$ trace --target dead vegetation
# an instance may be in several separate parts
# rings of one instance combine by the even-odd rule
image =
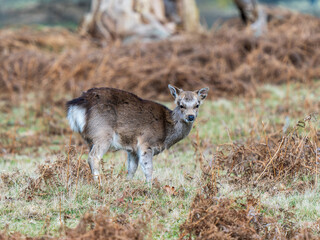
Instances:
[[[21,190],[17,195],[4,193],[0,198],[8,208],[19,201],[32,202],[51,201],[62,194],[71,201],[76,201],[78,188],[86,184],[97,190],[91,197],[100,204],[124,210],[127,214],[112,214],[99,208],[85,214],[77,227],[72,229],[63,224],[58,225],[64,228],[60,237],[52,237],[50,232],[42,238],[33,238],[5,232],[0,234],[0,239],[142,239],[149,233],[146,227],[150,221],[133,221],[130,216],[144,208],[148,209],[134,216],[142,217],[151,213],[166,217],[178,208],[185,209],[185,199],[193,193],[177,185],[155,181],[152,190],[138,182],[133,187],[118,179],[125,179],[125,168],[123,164],[120,171],[114,171],[113,164],[103,171],[102,186],[94,185],[88,164],[81,155],[81,143],[74,138],[64,155],[55,155],[65,151],[65,141],[58,136],[68,139],[70,133],[63,122],[65,98],[95,86],[108,86],[130,90],[144,97],[161,100],[168,100],[167,84],[171,83],[186,89],[209,85],[213,93],[209,97],[243,95],[256,96],[255,88],[262,83],[287,83],[293,81],[312,84],[312,80],[320,77],[319,65],[320,61],[320,21],[313,17],[291,13],[282,13],[281,17],[274,17],[269,23],[267,35],[259,38],[254,37],[237,21],[232,20],[210,33],[199,36],[187,36],[183,39],[174,39],[164,42],[141,45],[122,46],[118,43],[104,47],[93,41],[63,30],[46,30],[36,31],[28,29],[0,31],[0,83],[0,98],[6,102],[0,107],[3,113],[12,113],[11,105],[20,103],[29,98],[28,93],[34,95],[26,109],[27,114],[21,117],[29,122],[6,119],[1,123],[0,157],[9,162],[16,155],[29,154],[28,149],[33,147],[31,158],[40,153],[37,148],[43,147],[53,141],[59,141],[58,150],[47,149],[47,154],[55,159],[44,157],[45,161],[37,166],[34,177],[19,170],[1,173],[0,188],[7,192],[17,187]],[[317,130],[310,116],[291,129],[267,130],[240,142],[232,142],[213,147],[210,141],[206,144],[206,152],[213,152],[207,164],[202,157],[203,150],[200,143],[195,144],[197,156],[204,174],[198,192],[192,203],[188,219],[181,227],[180,239],[316,239],[312,228],[302,228],[289,210],[281,210],[286,217],[267,215],[268,208],[260,203],[260,199],[249,193],[243,198],[228,198],[220,196],[220,181],[226,181],[238,188],[245,186],[262,191],[267,191],[273,195],[282,192],[304,191],[316,187],[318,170],[317,153],[318,139]],[[319,112],[319,105],[305,99],[305,109],[294,112],[284,104],[279,104],[274,114],[288,113],[292,117],[300,116],[310,110]],[[48,226],[55,219],[72,217],[70,213],[55,209],[55,215],[47,221]],[[19,128],[29,128],[37,123],[40,118],[43,129],[18,132]],[[189,185],[195,184],[197,178],[192,174],[184,173]],[[175,206],[172,199],[182,200]],[[226,171],[226,176],[218,175],[220,171]],[[47,218],[44,213],[39,214],[41,219]],[[52,103],[49,108],[44,107],[46,103]],[[159,196],[164,203],[157,203]],[[75,220],[81,218],[74,213]],[[82,214],[82,205],[78,210]]]
[[[203,155],[205,143],[202,143],[198,136],[193,143],[196,153],[196,157],[200,164],[203,174],[201,187],[193,201],[188,218],[180,228],[180,239],[319,239],[318,231],[319,222],[315,222],[307,227],[298,226],[298,221],[292,209],[280,209],[282,216],[276,214],[272,217],[266,213],[270,210],[260,202],[260,198],[253,195],[267,192],[271,195],[276,195],[283,192],[288,196],[296,191],[303,192],[317,187],[319,171],[318,166],[318,150],[319,133],[316,129],[316,115],[308,115],[291,129],[288,127],[285,132],[279,131],[274,132],[264,131],[249,138],[243,143],[229,143],[218,146],[214,152],[212,158],[207,161]],[[222,181],[226,181],[236,189],[244,189],[244,196],[232,198],[228,198],[221,195]],[[256,135],[263,136],[260,140]]]
[[[319,239],[319,236],[314,236],[314,230],[310,228],[299,228],[292,217],[292,213],[287,212],[286,217],[282,218],[281,225],[277,219],[278,218],[268,217],[265,214],[266,208],[262,205],[258,199],[249,194],[247,196],[234,199],[219,197],[217,189],[217,185],[214,179],[214,173],[211,177],[204,173],[203,180],[204,184],[197,194],[192,204],[188,218],[185,223],[180,226],[180,239],[219,239],[223,240],[226,239],[230,240],[235,239],[302,239]]]
[[[140,220],[136,224],[128,223],[125,215],[120,215],[114,219],[108,217],[107,211],[102,209],[96,214],[88,213],[83,216],[78,225],[75,229],[68,229],[64,238],[70,240],[80,239],[87,240],[92,239],[121,240],[125,239],[140,240],[144,240],[145,233],[142,231],[146,229],[146,224]]]
[[[13,234],[9,234],[4,231],[0,234],[0,239],[3,240],[56,240],[60,239],[69,240],[89,240],[93,239],[102,240],[143,240],[145,235],[146,226],[144,222],[141,220],[133,224],[126,221],[125,215],[119,215],[118,217],[114,218],[109,217],[107,209],[99,209],[96,214],[89,212],[84,215],[81,219],[79,223],[75,228],[71,229],[62,227],[61,232],[63,235],[59,237],[53,237],[45,235],[41,237],[26,237],[21,234],[17,233]]]
[[[47,158],[43,163],[38,165],[35,173],[35,177],[30,176],[18,170],[14,171],[11,173],[0,173],[0,186],[7,189],[13,186],[17,185],[21,187],[20,198],[26,199],[28,201],[32,201],[37,196],[44,197],[48,195],[52,195],[52,191],[58,193],[61,187],[65,188],[67,192],[71,189],[76,192],[79,184],[88,183],[93,183],[91,172],[87,163],[82,157],[82,151],[80,154],[76,152],[74,146],[70,146],[66,155],[56,155],[55,159]]]
[[[23,192],[28,195],[30,199],[34,194],[39,194],[43,195],[47,194],[48,189],[53,188],[51,187],[57,188],[60,186],[66,186],[67,192],[72,184],[76,189],[80,178],[82,183],[93,183],[92,178],[91,172],[87,163],[85,160],[81,159],[82,152],[78,157],[74,147],[70,147],[66,156],[57,156],[57,159],[54,161],[47,160],[44,164],[40,164],[37,169],[38,177],[36,178],[30,178],[26,187]]]
[[[42,164],[38,165],[34,176],[30,176],[22,171],[17,170],[10,173],[0,173],[0,188],[10,190],[18,185],[21,190],[15,198],[0,195],[0,199],[6,203],[14,201],[23,201],[27,202],[38,201],[42,201],[39,199],[59,198],[59,208],[60,228],[58,237],[54,237],[46,228],[52,224],[52,220],[47,216],[43,225],[44,233],[42,237],[29,237],[22,234],[9,232],[6,228],[0,233],[0,239],[6,240],[27,239],[34,240],[39,239],[111,239],[136,239],[134,240],[146,239],[147,233],[147,226],[146,222],[150,214],[146,212],[143,218],[135,221],[129,220],[129,214],[111,214],[108,208],[104,207],[96,209],[91,209],[82,216],[77,226],[74,228],[67,227],[66,220],[72,217],[62,209],[62,196],[67,197],[69,201],[78,197],[76,196],[81,194],[81,185],[90,184],[92,188],[96,188],[102,193],[90,197],[104,203],[106,194],[114,194],[109,182],[114,182],[119,175],[113,175],[113,166],[103,170],[103,174],[101,178],[101,184],[94,184],[91,172],[87,163],[82,157],[83,152],[77,152],[74,146],[69,146],[65,155],[57,155],[52,159],[48,159]],[[138,187],[135,189],[130,189],[126,188],[122,193],[122,197],[113,202],[112,206],[122,207],[127,206],[126,200],[135,198],[149,194],[147,190]],[[156,187],[161,190],[160,186]],[[139,203],[138,207],[142,206]]]
[[[0,67],[0,81],[2,98],[22,99],[23,95],[31,91],[39,92],[38,99],[45,103],[51,100],[55,100],[67,93],[79,94],[83,90],[96,86],[107,86],[129,90],[149,98],[168,101],[167,86],[169,82],[185,89],[193,89],[202,86],[209,86],[213,91],[212,97],[237,95],[241,94],[254,95],[256,85],[260,83],[285,83],[289,81],[309,82],[320,77],[319,63],[320,59],[319,45],[320,41],[320,20],[310,16],[286,12],[275,12],[268,26],[268,31],[267,35],[257,38],[237,20],[231,20],[212,32],[198,36],[177,37],[172,40],[149,44],[123,46],[116,42],[104,47],[99,46],[98,42],[80,37],[76,34],[62,30],[48,30],[36,31],[28,29],[14,30],[0,30],[0,59],[2,63]],[[40,92],[46,92],[45,97]]]
[[[279,191],[291,191],[294,189],[298,191],[303,191],[317,182],[317,175],[319,174],[317,154],[319,133],[317,132],[316,128],[312,122],[315,116],[309,115],[303,120],[299,121],[293,129],[288,129],[286,134],[279,132],[268,136],[265,132],[260,135],[265,137],[257,141],[257,138],[247,139],[245,143],[241,143],[225,144],[220,147],[214,157],[213,164],[215,163],[228,172],[228,176],[233,183],[250,185],[253,187],[257,187],[265,191],[276,193]],[[292,186],[288,189],[284,188],[283,182]]]

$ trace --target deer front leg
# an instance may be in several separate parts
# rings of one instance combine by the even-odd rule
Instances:
[[[127,151],[128,156],[127,160],[128,168],[128,172],[127,179],[130,180],[133,178],[137,169],[139,161],[139,158],[137,154],[138,153]]]
[[[139,162],[145,175],[147,183],[152,181],[152,176],[153,166],[152,161],[153,153],[151,148],[141,148],[139,152]]]

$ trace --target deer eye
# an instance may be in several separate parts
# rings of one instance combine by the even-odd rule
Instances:
[[[199,104],[198,103],[195,107],[195,108],[199,108]]]
[[[182,105],[178,106],[182,109],[186,108]]]

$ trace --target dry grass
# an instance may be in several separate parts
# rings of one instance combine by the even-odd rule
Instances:
[[[65,232],[65,236],[63,236],[63,239],[73,240],[80,239],[91,239],[122,240],[126,239],[139,240],[145,239],[145,234],[143,234],[143,229],[146,229],[146,224],[138,220],[136,224],[131,224],[126,221],[126,215],[120,215],[116,218],[112,218],[108,217],[108,211],[105,209],[100,209],[96,214],[90,213],[86,213],[81,219],[79,223],[75,228],[71,229],[66,228],[65,230],[62,224],[61,231]],[[49,226],[50,222],[49,218],[47,218],[43,226],[44,234],[42,237],[25,237],[24,235],[17,233],[10,235],[4,230],[4,233],[0,233],[0,239],[7,240],[17,240],[26,239],[30,240],[61,239],[61,237],[56,237],[48,236],[46,228]]]
[[[254,37],[235,21],[228,22],[218,30],[199,36],[193,36],[147,45],[121,46],[117,43],[103,48],[97,43],[63,30],[0,30],[0,76],[1,92],[0,111],[0,227],[3,231],[1,239],[18,239],[24,236],[65,239],[116,238],[127,239],[173,239],[190,237],[197,239],[291,239],[313,239],[319,231],[320,206],[318,200],[320,196],[317,159],[318,155],[318,120],[314,117],[302,119],[320,112],[320,106],[318,102],[319,83],[311,80],[319,77],[319,20],[311,17],[287,13],[281,18],[274,18],[269,24],[269,35],[258,39]],[[166,100],[170,96],[166,86],[169,82],[187,89],[194,89],[206,85],[211,86],[210,97],[227,96],[229,100],[206,101],[201,108],[196,125],[188,138],[154,159],[155,181],[151,188],[144,183],[144,177],[140,170],[133,181],[126,181],[125,153],[109,153],[103,160],[103,176],[101,185],[94,184],[86,161],[88,150],[78,135],[72,135],[65,118],[65,101],[83,90],[98,86],[109,86],[127,89],[147,98]],[[287,83],[279,87],[267,85],[261,88],[260,83]],[[299,118],[304,120],[297,125]]]
[[[317,228],[318,210],[320,206],[316,202],[319,196],[319,187],[315,187],[315,171],[308,168],[314,166],[314,157],[313,152],[317,123],[317,119],[307,122],[305,128],[295,126],[301,111],[307,113],[320,110],[317,104],[317,93],[319,85],[301,88],[300,85],[279,88],[267,86],[259,90],[258,94],[265,98],[241,98],[204,103],[197,123],[189,138],[155,158],[154,163],[156,181],[151,189],[144,182],[144,177],[141,170],[133,181],[126,181],[125,153],[111,153],[104,158],[102,184],[96,186],[91,180],[91,174],[86,163],[87,149],[78,135],[72,136],[70,145],[70,131],[61,131],[67,128],[67,123],[59,113],[58,107],[41,121],[30,103],[6,111],[1,120],[2,133],[9,137],[1,139],[1,183],[0,200],[1,229],[8,223],[7,233],[11,236],[15,232],[34,237],[45,235],[57,238],[65,238],[70,230],[76,228],[81,218],[87,213],[94,218],[103,209],[107,208],[103,218],[111,229],[116,225],[119,232],[126,229],[130,232],[135,225],[146,239],[178,239],[181,226],[181,237],[190,235],[211,237],[206,231],[214,228],[212,239],[232,237],[241,239],[251,234],[258,237],[269,236],[285,236],[281,239],[288,239],[297,235],[302,229],[312,236]],[[268,165],[281,143],[282,135],[287,142],[281,149],[286,150],[290,157],[283,157],[284,151]],[[100,224],[90,219],[90,228],[84,234],[92,234],[100,229]],[[294,167],[295,171],[288,171],[279,167],[287,161],[292,164],[285,167]],[[277,112],[283,104],[285,98],[287,111]],[[55,123],[54,131],[47,131],[48,123]],[[303,158],[297,158],[294,151],[303,152]],[[216,224],[210,225],[216,217],[220,219]],[[146,228],[142,228],[138,219],[142,220]],[[283,126],[287,126],[287,133],[282,132]],[[238,216],[237,221],[231,221],[233,216]],[[286,115],[292,118],[288,125]],[[41,135],[42,141],[35,141]],[[21,138],[26,144],[24,149]],[[308,105],[303,106],[307,98]],[[28,143],[35,142],[35,147]],[[277,183],[274,179],[280,176]],[[229,228],[229,232],[221,231]],[[260,174],[259,182],[255,183]],[[258,219],[253,221],[252,216]],[[206,173],[200,178],[202,172]]]
[[[122,153],[109,153],[103,160],[103,173],[101,185],[97,185],[92,182],[92,177],[86,160],[88,151],[79,136],[72,136],[70,145],[70,132],[60,133],[60,128],[67,128],[66,121],[57,121],[62,118],[59,114],[48,115],[46,121],[37,121],[38,117],[29,117],[27,121],[18,123],[20,118],[25,120],[28,111],[33,112],[26,106],[21,106],[7,111],[1,120],[1,132],[9,138],[1,138],[1,145],[0,212],[1,218],[0,225],[2,229],[8,224],[7,232],[10,236],[15,232],[34,237],[45,235],[60,238],[68,235],[71,229],[75,228],[85,213],[92,212],[94,217],[101,208],[107,208],[109,213],[104,215],[105,221],[114,220],[118,225],[108,224],[112,232],[128,230],[123,237],[133,229],[142,234],[147,240],[151,235],[157,239],[170,238],[178,235],[178,226],[183,220],[188,211],[188,206],[192,199],[197,177],[197,173],[192,160],[193,151],[185,151],[184,153],[166,152],[162,156],[155,159],[155,176],[157,180],[152,188],[145,184],[145,178],[139,170],[137,177],[132,181],[126,181],[126,155]],[[189,168],[194,180],[188,181],[189,187],[181,172],[182,166]],[[94,221],[89,224],[92,228],[91,235],[106,227]],[[49,122],[57,122],[56,131],[47,131],[43,125]],[[33,143],[24,147],[20,139]],[[41,134],[43,141],[35,141]],[[175,162],[180,163],[170,168],[167,168]],[[16,118],[17,122],[11,123],[11,118]],[[131,223],[137,223],[136,227],[132,227]],[[147,224],[151,218],[153,224]],[[117,219],[121,219],[124,221],[119,223]],[[145,227],[140,227],[143,222]],[[107,235],[102,235],[103,239]],[[146,231],[142,230],[146,227]]]
[[[292,184],[292,188],[303,191],[306,186],[302,183],[304,178],[313,179],[314,185],[317,181],[319,159],[317,159],[318,133],[314,123],[317,116],[311,115],[307,115],[304,120],[299,120],[297,124],[294,128],[279,132],[271,133],[261,133],[262,138],[257,141],[256,137],[246,139],[246,143],[239,143],[227,144],[220,146],[214,157],[213,161],[217,163],[224,169],[225,169],[230,177],[230,181],[249,185],[260,188],[262,190],[268,190],[271,192],[275,185],[284,182]],[[289,124],[283,128],[290,128]],[[297,182],[298,178],[302,180]]]
[[[0,67],[0,85],[5,86],[1,90],[2,98],[8,98],[19,102],[31,91],[37,94],[39,105],[53,101],[56,102],[66,94],[78,95],[82,91],[89,88],[99,86],[109,86],[132,91],[147,98],[162,100],[169,100],[167,93],[168,82],[189,90],[203,86],[209,86],[212,90],[210,97],[237,95],[255,95],[257,83],[284,83],[291,81],[309,82],[320,77],[319,64],[320,60],[319,41],[320,20],[310,16],[284,12],[275,14],[268,26],[269,30],[267,35],[260,38],[255,37],[241,25],[239,21],[231,20],[218,29],[199,36],[186,36],[163,42],[150,44],[123,46],[116,42],[103,48],[89,39],[84,39],[73,33],[62,30],[48,30],[36,31],[28,29],[16,30],[0,30],[0,59],[2,63]]]
[[[286,211],[286,216],[281,219],[281,223],[274,217],[267,216],[266,211],[267,207],[262,204],[258,198],[248,195],[232,199],[219,196],[218,192],[217,185],[213,178],[204,173],[203,186],[196,196],[192,204],[188,218],[185,223],[181,225],[181,230],[180,239],[190,239],[193,235],[193,239],[265,239],[319,239],[319,233],[315,230],[320,227],[317,222],[311,227],[301,228],[294,222],[293,213]]]

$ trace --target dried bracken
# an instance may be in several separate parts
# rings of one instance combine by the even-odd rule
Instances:
[[[88,240],[95,239],[100,240],[104,239],[109,240],[121,240],[125,239],[140,240],[144,239],[143,231],[146,225],[140,221],[136,224],[125,224],[126,220],[124,215],[119,215],[118,218],[113,219],[108,217],[106,210],[101,210],[95,215],[88,213],[83,216],[78,225],[75,229],[70,229],[66,231],[66,236],[62,239],[72,240],[79,239],[84,240]]]
[[[320,20],[311,16],[285,12],[273,12],[271,20],[268,24],[268,33],[260,38],[256,37],[237,20],[231,20],[216,30],[200,36],[183,36],[159,43],[123,46],[116,43],[103,48],[99,46],[90,39],[83,39],[76,34],[60,30],[45,30],[37,32],[29,29],[0,31],[0,59],[2,63],[0,67],[0,85],[4,86],[1,90],[2,97],[17,96],[22,96],[30,91],[46,92],[45,96],[37,96],[40,103],[58,99],[66,92],[77,95],[82,91],[95,86],[106,86],[119,88],[132,91],[147,98],[162,100],[168,100],[167,85],[171,83],[186,89],[193,89],[202,86],[210,86],[214,92],[210,97],[237,95],[241,94],[254,95],[256,84],[261,83],[285,83],[289,81],[296,81],[307,82],[320,77],[320,53],[319,49],[320,39]]]
[[[0,240],[50,240],[48,239],[56,240],[60,239],[69,240],[112,240],[140,240],[145,239],[145,235],[146,225],[143,221],[137,221],[136,220],[134,224],[126,223],[126,216],[122,215],[112,218],[108,216],[108,212],[104,209],[100,209],[96,214],[89,212],[84,215],[77,226],[73,229],[64,229],[64,232],[63,236],[57,237],[46,236],[40,237],[28,237],[18,233],[12,234],[6,233],[6,230],[0,232]]]
[[[91,172],[86,161],[81,158],[81,153],[78,157],[74,147],[70,146],[66,156],[57,156],[54,161],[49,161],[49,160],[45,163],[38,166],[38,178],[29,178],[27,186],[24,190],[24,193],[31,194],[41,194],[41,195],[45,194],[47,190],[53,187],[66,186],[68,190],[70,185],[74,186],[78,184],[78,180],[81,179],[81,182],[85,182],[92,183],[92,177]]]
[[[229,177],[231,182],[238,183],[240,188],[244,184],[262,188],[271,191],[280,189],[273,187],[280,183],[286,182],[297,190],[304,190],[310,183],[314,182],[316,177],[319,173],[317,155],[317,147],[318,137],[315,128],[308,124],[311,119],[310,115],[304,120],[299,122],[295,127],[285,134],[278,133],[259,141],[255,139],[249,139],[244,143],[240,143],[226,144],[221,146],[215,156],[215,162],[219,163],[220,167],[225,168],[228,172]],[[312,181],[302,181],[302,178],[307,178]]]
[[[293,222],[294,218],[290,212],[286,212],[286,217],[282,218],[281,224],[274,218],[265,216],[265,207],[261,204],[259,200],[251,195],[248,195],[234,199],[224,198],[218,196],[216,183],[213,178],[204,173],[202,183],[205,183],[197,194],[191,206],[188,218],[185,223],[180,226],[180,239],[249,239],[247,240],[264,239],[319,239],[314,234],[314,230],[307,228],[301,229]]]
[[[275,231],[276,229],[280,230],[280,229],[275,220],[264,216],[261,212],[262,207],[258,199],[248,195],[245,200],[240,198],[235,200],[231,199],[218,197],[216,189],[216,184],[211,177],[204,173],[202,182],[205,183],[194,199],[190,211],[188,218],[184,224],[180,228],[180,239],[191,239],[192,235],[196,239],[276,239],[281,239],[282,235],[280,232]]]
[[[170,100],[166,84],[171,83],[186,89],[193,89],[208,85],[212,90],[211,98],[222,96],[268,94],[254,89],[261,83],[284,83],[295,81],[306,83],[320,77],[320,19],[293,13],[271,13],[272,18],[268,25],[268,34],[259,38],[255,37],[239,21],[231,20],[212,32],[198,36],[184,36],[158,43],[124,46],[120,46],[117,42],[103,48],[99,43],[67,31],[55,29],[37,31],[28,29],[0,30],[0,99],[6,103],[0,106],[6,118],[1,122],[0,145],[0,156],[3,162],[20,161],[16,156],[46,159],[37,166],[37,170],[28,174],[21,169],[0,173],[0,188],[4,190],[0,200],[10,206],[19,201],[32,202],[45,201],[50,198],[56,198],[55,219],[59,219],[63,229],[60,239],[142,239],[152,231],[144,234],[146,224],[134,221],[130,216],[133,211],[148,209],[137,216],[144,217],[156,208],[147,208],[147,201],[161,195],[182,201],[189,192],[184,192],[184,188],[173,183],[154,181],[152,191],[140,183],[130,185],[119,180],[125,178],[125,166],[117,171],[109,162],[103,166],[100,185],[93,183],[89,167],[81,151],[82,144],[78,138],[71,137],[68,149],[64,151],[71,133],[66,127],[64,105],[66,100],[88,88],[102,86],[116,87],[132,91],[144,97],[160,100]],[[318,180],[317,146],[319,142],[316,128],[309,124],[311,118],[306,118],[293,129],[287,128],[285,133],[268,129],[257,136],[254,132],[258,127],[252,130],[252,137],[242,142],[233,142],[213,147],[211,140],[197,138],[195,142],[196,158],[204,173],[199,190],[191,206],[189,217],[181,227],[180,239],[318,239],[311,234],[319,225],[299,229],[296,224],[297,220],[290,210],[278,210],[286,216],[265,217],[267,209],[249,193],[242,198],[231,199],[219,197],[221,183],[227,182],[235,188],[249,186],[250,190],[276,194],[282,191],[290,192],[314,187]],[[63,207],[63,198],[76,199],[81,193],[81,184],[98,189],[92,197],[97,203],[125,209],[126,214],[119,216],[95,209],[98,213],[86,213],[76,229],[67,229],[61,219],[69,215]],[[285,104],[279,104],[273,113],[282,116],[288,113],[290,117],[296,117],[311,111],[319,112],[319,104],[306,98],[303,107],[296,110]],[[54,237],[30,238],[4,230],[0,235],[0,240],[31,239],[59,239]],[[20,104],[24,111],[20,119],[10,119],[13,109],[11,104]],[[185,172],[186,184],[198,182],[198,178]],[[46,218],[48,212],[40,212],[41,221]],[[155,210],[164,216],[168,214],[160,208]],[[82,207],[77,209],[83,214],[88,208]],[[19,192],[9,193],[18,186]],[[104,196],[114,196],[110,201]],[[210,155],[209,164],[204,160]],[[181,145],[179,150],[185,150],[185,146]],[[52,146],[44,151],[46,155],[40,150]],[[54,232],[40,232],[49,235]],[[70,216],[76,219],[80,216]]]
[[[316,119],[314,113],[299,121],[292,129],[287,128],[286,133],[277,132],[268,136],[265,132],[259,135],[266,137],[259,141],[255,138],[249,138],[244,144],[225,144],[219,147],[210,161],[205,161],[200,140],[198,136],[193,144],[203,173],[202,185],[192,204],[188,218],[181,227],[180,239],[320,239],[313,234],[319,223],[313,223],[312,228],[300,228],[293,213],[289,210],[281,209],[284,214],[280,223],[276,218],[266,217],[267,208],[262,205],[259,200],[248,193],[241,197],[233,199],[219,197],[220,179],[221,170],[227,171],[224,181],[228,181],[236,188],[244,188],[250,186],[252,190],[257,187],[276,193],[283,190],[293,191],[293,189],[302,191],[308,188],[312,184],[317,181],[318,171],[317,152],[317,146],[319,135],[313,123]],[[273,187],[280,183],[283,189]],[[304,181],[296,181],[303,177]]]
[[[237,206],[229,199],[222,199],[204,198],[200,195],[197,195],[192,206],[192,210],[190,213],[188,221],[181,226],[182,232],[180,239],[189,239],[184,236],[195,235],[197,240],[198,239],[260,239],[255,230],[251,225],[249,216],[247,214],[246,210],[242,209],[237,209]]]

